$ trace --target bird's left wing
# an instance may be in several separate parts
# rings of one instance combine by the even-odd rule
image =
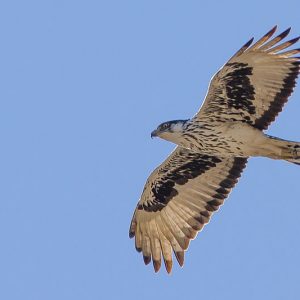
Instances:
[[[142,252],[145,264],[149,263],[152,259],[155,271],[159,271],[161,264],[161,254],[164,260],[167,271],[170,272],[172,267],[172,248],[178,262],[182,267],[184,259],[184,252],[188,247],[190,240],[196,237],[197,232],[208,222],[213,212],[217,210],[236,183],[247,162],[247,158],[221,158],[194,153],[178,146],[165,161],[156,169],[152,173],[146,183],[140,200],[137,205],[131,222],[129,234],[131,238],[135,236],[135,244],[137,251]]]
[[[230,120],[245,122],[261,130],[266,129],[282,109],[292,92],[300,69],[300,58],[293,55],[300,53],[300,49],[285,50],[290,46],[297,42],[299,37],[283,43],[279,43],[288,35],[290,29],[283,32],[273,39],[270,39],[276,30],[276,26],[273,29],[251,46],[252,39],[241,48],[214,76],[211,81],[204,103],[195,117],[201,120],[217,121],[222,122]]]

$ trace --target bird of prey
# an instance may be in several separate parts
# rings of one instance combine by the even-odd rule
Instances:
[[[239,179],[249,157],[256,156],[285,160],[300,165],[300,143],[290,141],[267,135],[264,132],[280,112],[294,89],[300,66],[300,58],[294,55],[300,53],[300,49],[287,50],[288,47],[296,43],[300,37],[281,42],[290,33],[290,28],[271,39],[276,30],[276,26],[252,45],[253,38],[231,57],[228,61],[212,78],[204,101],[199,111],[190,119],[165,122],[161,124],[151,133],[151,137],[158,137],[176,143],[176,147],[166,160],[152,172],[147,181],[132,218],[129,233],[130,238],[135,237],[135,246],[138,252],[142,252],[145,264],[152,262],[156,273],[161,267],[161,257],[163,258],[167,272],[172,272],[172,250],[180,266],[184,264],[184,253],[190,242],[210,219],[213,213],[217,211]]]

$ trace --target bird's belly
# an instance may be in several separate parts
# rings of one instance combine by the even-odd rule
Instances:
[[[260,155],[259,146],[263,144],[266,138],[264,134],[250,125],[242,123],[232,123],[224,123],[220,126],[213,126],[204,130],[195,131],[195,135],[189,135],[185,136],[185,140],[181,146],[188,148],[193,151],[200,152],[204,154],[224,157],[231,156],[242,156],[240,157],[256,156]]]

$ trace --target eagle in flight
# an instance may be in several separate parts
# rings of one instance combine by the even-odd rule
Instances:
[[[167,273],[172,271],[172,250],[180,266],[184,264],[184,252],[188,247],[190,240],[195,238],[197,234],[209,221],[213,213],[217,211],[239,179],[249,156],[259,156],[284,160],[300,165],[300,143],[290,141],[267,135],[264,132],[282,109],[294,89],[300,68],[300,58],[294,55],[300,53],[300,49],[287,50],[288,47],[296,43],[300,37],[281,42],[289,34],[290,28],[271,39],[276,30],[276,26],[252,45],[253,38],[242,47],[213,77],[203,104],[195,116],[187,120],[178,120],[161,123],[151,134],[152,137],[158,137],[176,143],[176,147],[166,160],[152,172],[147,181],[132,218],[129,233],[130,238],[135,237],[135,246],[138,252],[142,252],[145,264],[149,264],[152,259],[155,272],[159,271],[163,257]]]

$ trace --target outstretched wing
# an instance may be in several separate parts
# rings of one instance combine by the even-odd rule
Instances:
[[[190,240],[196,237],[197,233],[209,220],[213,212],[219,209],[240,176],[247,162],[247,158],[221,158],[198,154],[178,146],[165,161],[151,174],[146,183],[141,198],[138,203],[131,222],[129,234],[131,238],[135,236],[135,244],[137,251],[142,252],[145,264],[150,263],[151,257],[156,273],[160,268],[162,255],[168,272],[171,272],[172,264],[172,248],[179,263],[182,267],[184,260],[184,252],[188,247]]]
[[[288,35],[290,28],[274,38],[270,39],[276,30],[276,26],[253,45],[250,48],[253,38],[241,48],[214,76],[211,81],[204,103],[195,117],[201,119],[207,118],[211,121],[219,121],[236,120],[248,123],[261,130],[266,129],[282,109],[292,92],[300,69],[300,58],[293,55],[300,53],[300,49],[288,50],[284,50],[298,41],[300,37],[288,41],[280,44],[279,42]]]

